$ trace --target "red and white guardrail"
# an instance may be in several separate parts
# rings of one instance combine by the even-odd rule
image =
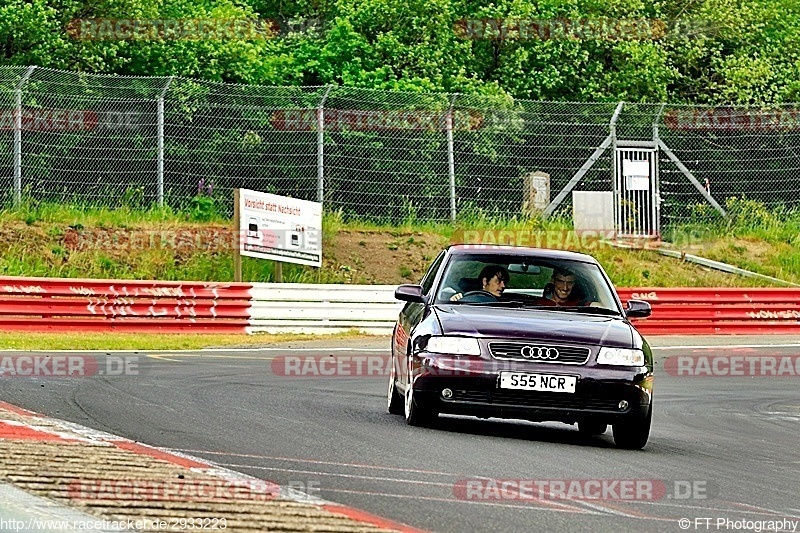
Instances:
[[[640,299],[650,302],[653,311],[650,318],[632,320],[638,330],[645,335],[664,334],[800,334],[800,289],[792,288],[618,288],[617,292],[624,304],[628,299]]]
[[[357,329],[376,334],[390,334],[402,304],[394,299],[394,285],[363,285],[235,283],[100,280],[0,277],[0,330],[55,331],[193,332],[224,333],[287,332],[318,333]],[[754,334],[775,333],[800,334],[800,289],[761,288],[619,288],[621,300],[640,299],[650,302],[653,308],[652,317],[633,321],[644,335],[671,334]]]
[[[252,285],[224,283],[67,279],[0,277],[0,328],[5,330],[62,331],[179,332],[191,331],[215,333],[245,333],[249,323]]]

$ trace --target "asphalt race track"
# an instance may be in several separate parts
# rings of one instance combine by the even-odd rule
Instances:
[[[427,530],[445,532],[482,531],[742,531],[750,523],[800,519],[800,393],[800,343],[793,337],[650,338],[656,349],[655,412],[650,441],[643,451],[620,451],[614,447],[610,429],[600,437],[581,437],[574,426],[442,416],[438,429],[413,428],[385,411],[386,376],[379,364],[388,354],[388,339],[352,339],[293,344],[267,349],[156,353],[66,354],[97,363],[90,377],[3,376],[0,380],[0,400],[42,413],[154,445],[185,451],[246,473]],[[746,358],[771,358],[765,369]],[[736,345],[721,347],[690,347],[697,344]],[[694,355],[677,366],[676,356]],[[0,358],[24,355],[2,352]],[[604,490],[605,500],[592,496]]]

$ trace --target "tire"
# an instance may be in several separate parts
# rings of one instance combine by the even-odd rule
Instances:
[[[607,424],[604,422],[599,422],[592,420],[587,420],[578,422],[578,428],[579,432],[583,435],[590,436],[594,436],[601,435],[605,433],[607,429]]]
[[[613,424],[613,433],[614,441],[617,447],[623,449],[641,449],[647,444],[651,427],[652,415],[652,403],[648,410],[648,414],[644,418],[636,417],[621,421]]]
[[[438,412],[423,405],[420,405],[418,401],[414,398],[413,385],[410,383],[406,391],[404,406],[404,412],[406,421],[408,425],[415,426],[427,427],[432,425],[438,417]]]
[[[394,363],[394,358],[392,358],[390,374],[388,382],[387,401],[387,413],[394,415],[404,415],[404,399],[398,392],[395,385],[396,375]]]

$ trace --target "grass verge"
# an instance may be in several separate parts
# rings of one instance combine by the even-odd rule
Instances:
[[[25,351],[34,350],[100,350],[115,351],[196,350],[211,348],[260,347],[278,343],[327,339],[360,338],[366,336],[356,330],[344,333],[325,335],[281,334],[264,334],[244,335],[226,334],[222,335],[212,334],[189,334],[94,333],[6,332],[0,332],[0,349]]]
[[[202,224],[187,213],[173,211],[168,208],[145,210],[77,207],[43,203],[0,212],[0,275],[68,278],[233,281],[233,223],[219,216],[204,217]],[[601,245],[596,239],[588,243],[566,237],[572,230],[572,221],[561,218],[547,219],[519,217],[505,218],[480,212],[464,213],[454,224],[426,222],[411,218],[395,225],[348,218],[339,211],[326,212],[323,219],[323,267],[318,269],[292,264],[283,264],[283,281],[301,283],[416,283],[441,246],[458,241],[466,232],[520,235],[547,235],[542,241],[527,241],[519,244],[567,249],[588,253],[599,259],[616,286],[770,286],[769,282],[717,272],[662,256],[651,250],[621,250]],[[686,223],[669,228],[664,237],[675,244],[673,248],[795,283],[800,283],[800,211],[787,208],[768,209],[761,203],[745,198],[728,198],[725,205],[729,217],[723,219],[703,203],[687,211]],[[243,279],[250,282],[274,282],[274,262],[244,257]],[[347,249],[346,237],[352,241]]]

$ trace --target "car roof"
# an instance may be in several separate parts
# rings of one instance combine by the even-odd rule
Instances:
[[[457,255],[519,255],[534,256],[545,259],[567,260],[598,264],[598,261],[590,255],[570,251],[541,248],[519,247],[504,245],[464,244],[451,245],[447,248],[450,254]]]

